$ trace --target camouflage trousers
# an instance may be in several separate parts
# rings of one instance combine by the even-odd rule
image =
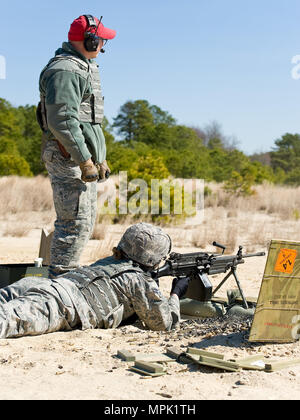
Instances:
[[[38,335],[57,331],[68,330],[78,327],[84,329],[97,327],[97,322],[96,317],[92,309],[90,308],[82,294],[73,282],[63,278],[59,281],[43,278],[31,277],[27,277],[7,287],[0,289],[0,339],[32,335]]]
[[[49,277],[53,278],[77,267],[83,250],[92,234],[96,218],[97,208],[97,182],[86,183],[81,180],[81,171],[78,165],[70,159],[63,157],[56,141],[48,141],[43,152],[42,157],[48,172],[50,178],[53,191],[53,199],[57,217],[54,226],[55,228],[52,240],[49,273]]]

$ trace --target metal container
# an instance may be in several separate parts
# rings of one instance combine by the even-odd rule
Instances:
[[[48,277],[48,266],[37,267],[33,264],[24,263],[22,264],[10,264],[0,265],[0,288],[5,287],[25,277],[33,276],[40,277]]]

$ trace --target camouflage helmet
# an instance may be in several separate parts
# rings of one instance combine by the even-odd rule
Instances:
[[[158,227],[147,223],[138,223],[128,228],[123,235],[117,247],[122,250],[126,255],[127,257],[140,264],[149,267],[153,267],[168,255],[171,250],[172,243],[170,237]]]

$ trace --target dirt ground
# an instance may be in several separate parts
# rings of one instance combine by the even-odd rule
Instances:
[[[166,375],[154,378],[145,377],[128,369],[133,364],[116,358],[118,350],[129,350],[135,354],[144,353],[164,353],[168,347],[178,346],[184,351],[190,346],[224,354],[227,359],[259,354],[274,360],[283,360],[300,358],[300,349],[299,342],[288,344],[255,344],[247,342],[247,329],[228,325],[221,320],[216,322],[216,327],[212,333],[206,324],[191,320],[182,322],[179,330],[168,332],[153,332],[145,329],[138,323],[113,330],[91,330],[54,333],[42,336],[0,340],[0,400],[13,399],[32,400],[46,399],[55,400],[62,399],[83,400],[87,399],[108,400],[162,401],[187,400],[237,400],[241,399],[254,400],[276,400],[299,399],[300,393],[300,365],[271,373],[252,371],[227,372],[209,367],[176,363],[168,364]],[[34,230],[25,237],[19,238],[6,236],[0,238],[0,263],[31,262],[38,256],[40,234],[39,230]],[[258,296],[265,265],[266,257],[254,257],[239,267],[239,276],[247,296]],[[102,240],[94,240],[89,242],[82,258],[82,265],[94,262]],[[112,242],[117,241],[124,230],[124,226],[115,226],[113,232]],[[160,282],[163,293],[167,296],[170,288],[169,278]],[[197,248],[180,248],[175,244],[174,251],[191,252]],[[218,294],[225,297],[227,288],[234,286],[231,281]],[[178,228],[168,233],[181,237]],[[211,280],[216,283],[220,277],[215,277]]]

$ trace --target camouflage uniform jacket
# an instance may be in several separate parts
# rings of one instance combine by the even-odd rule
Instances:
[[[105,139],[102,131],[101,124],[103,117],[103,103],[98,66],[95,60],[88,60],[69,43],[65,42],[55,53],[55,57],[51,59],[40,75],[39,86],[42,108],[44,131],[43,141],[52,140],[58,140],[70,155],[73,161],[77,164],[87,160],[92,156],[95,162],[103,162],[106,157],[106,150]]]
[[[132,261],[117,261],[112,257],[108,257],[97,262],[90,266],[78,269],[60,277],[73,281],[85,296],[89,307],[94,315],[90,317],[91,311],[87,311],[88,316],[81,316],[81,323],[88,328],[112,328],[116,327],[123,321],[135,314],[152,330],[163,331],[172,329],[180,322],[180,308],[178,296],[172,296],[168,299],[163,296],[157,284],[148,273],[133,265]],[[93,273],[94,277],[104,272],[103,271],[107,274],[99,280],[92,281],[93,287],[87,286],[85,282],[82,282],[82,275]],[[113,319],[109,320],[109,315],[113,313],[117,315]],[[107,273],[112,273],[112,268],[116,274],[108,277]],[[89,289],[88,294],[84,291],[84,287]],[[105,301],[103,304],[103,297]]]

